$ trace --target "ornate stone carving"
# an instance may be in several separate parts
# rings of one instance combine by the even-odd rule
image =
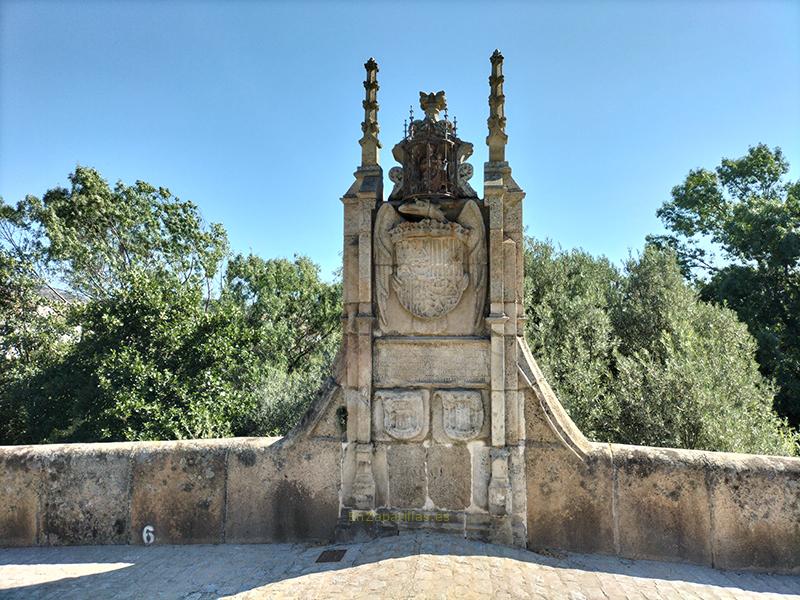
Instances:
[[[378,313],[380,325],[385,328],[388,326],[388,300],[390,292],[390,280],[393,268],[394,258],[392,243],[388,231],[403,219],[391,204],[386,203],[381,206],[376,216],[374,242],[375,278],[375,289],[378,306]]]
[[[377,100],[377,93],[379,86],[377,81],[378,65],[374,59],[370,58],[364,65],[366,72],[366,80],[364,81],[365,99],[362,103],[365,113],[362,129],[363,135],[359,142],[362,147],[362,166],[378,165],[378,153],[381,146],[378,136],[379,130],[377,115],[379,108]]]
[[[433,319],[443,316],[455,308],[469,282],[469,277],[465,270],[464,257],[468,232],[457,223],[441,223],[429,218],[416,223],[403,222],[391,230],[390,236],[395,248],[395,272],[392,280],[393,288],[404,308],[418,318]]]
[[[489,79],[490,87],[489,103],[490,115],[487,121],[489,132],[486,141],[489,148],[489,162],[505,162],[505,147],[508,138],[505,131],[506,121],[504,109],[505,97],[503,93],[504,78],[503,73],[503,57],[499,50],[495,50],[491,57],[492,71]]]
[[[395,186],[389,198],[390,201],[398,200],[407,201],[422,198],[441,200],[476,198],[477,194],[460,174],[460,168],[472,153],[472,144],[458,138],[456,124],[448,120],[445,93],[439,90],[436,94],[420,92],[420,105],[426,115],[423,119],[413,120],[413,114],[402,141],[393,148],[393,156],[403,167],[403,176],[401,181],[395,181]],[[444,119],[440,118],[439,112],[444,110]]]
[[[434,121],[439,121],[439,112],[446,108],[445,91],[440,91],[436,93],[428,93],[420,92],[420,105],[424,112],[426,117]]]
[[[385,433],[396,439],[405,441],[414,439],[425,433],[427,428],[427,415],[423,392],[418,390],[404,391],[381,390],[375,393],[376,400],[381,401],[383,412],[383,428]]]
[[[466,196],[475,196],[476,193],[469,183],[469,181],[472,177],[474,173],[474,168],[470,163],[462,162],[458,168],[458,174],[457,185],[462,194]]]
[[[440,209],[426,200],[416,200],[403,206],[414,208],[405,212],[412,216],[431,215],[419,221],[407,221],[388,203],[381,207],[376,218],[375,233],[376,293],[380,323],[385,329],[388,325],[388,303],[390,292],[394,291],[401,306],[414,317],[423,321],[431,321],[442,318],[458,306],[467,288],[471,285],[472,321],[476,330],[480,329],[486,289],[487,255],[483,217],[475,201],[467,201],[456,222],[448,221]]]
[[[450,438],[460,441],[467,441],[477,437],[480,433],[484,423],[484,413],[482,395],[479,390],[439,390],[433,396],[441,402],[443,413],[443,429]]]
[[[403,179],[403,168],[395,166],[389,170],[388,175],[389,179],[394,185],[393,189],[391,193],[392,196],[398,194],[402,187]]]
[[[470,230],[467,242],[468,266],[470,280],[474,290],[474,311],[475,327],[478,331],[483,317],[486,289],[488,261],[483,218],[476,202],[471,200],[466,203],[459,216],[459,222]]]

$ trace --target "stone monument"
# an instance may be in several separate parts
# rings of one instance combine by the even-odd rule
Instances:
[[[800,459],[633,446],[588,441],[567,415],[531,355],[524,339],[522,193],[506,160],[502,54],[496,51],[491,58],[488,130],[483,198],[470,186],[472,145],[459,138],[455,120],[449,122],[445,92],[420,93],[421,119],[411,119],[392,153],[398,164],[388,172],[394,188],[384,200],[378,141],[377,63],[366,62],[362,157],[352,186],[344,196],[344,278],[343,343],[332,373],[299,424],[284,437],[0,447],[0,545],[118,544],[325,541],[423,528],[533,549],[557,549],[638,558],[685,561],[714,566],[800,573]]]
[[[496,50],[491,58],[488,130],[489,161],[485,164],[483,199],[471,188],[473,144],[459,138],[456,120],[449,121],[445,92],[420,93],[421,119],[411,118],[391,154],[399,164],[388,171],[394,187],[385,200],[383,196],[383,171],[379,163],[377,63],[371,58],[366,64],[362,157],[353,185],[344,196],[344,378],[342,385],[347,413],[346,439],[342,479],[341,530],[364,516],[383,515],[381,522],[403,522],[409,513],[427,526],[457,528],[481,538],[525,545],[526,533],[523,396],[520,390],[518,362],[524,345],[522,191],[514,181],[505,154],[506,142],[503,85],[503,56]]]

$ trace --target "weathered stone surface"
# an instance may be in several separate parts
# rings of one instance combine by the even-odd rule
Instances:
[[[463,445],[446,446],[438,445],[432,445],[427,451],[428,494],[436,508],[450,510],[462,510],[468,507],[471,501],[471,480],[472,470],[469,449]]]
[[[563,447],[529,446],[526,450],[527,499],[528,517],[528,544],[531,549],[556,548],[586,552],[614,553],[614,543],[612,508],[612,473],[611,454],[607,445],[593,444],[591,454],[584,461]]]
[[[426,449],[420,445],[391,444],[387,446],[387,464],[389,484],[389,497],[390,505],[394,508],[421,508],[425,505],[427,492],[425,471]]]
[[[472,472],[472,507],[475,509],[488,510],[488,488],[491,476],[490,447],[480,442],[474,442],[467,445],[471,452]]]
[[[152,442],[139,445],[133,451],[133,462],[131,512],[131,543],[142,544],[142,529],[149,524],[154,529],[156,543],[221,543],[223,539],[223,518],[225,487],[225,462],[228,445],[214,440],[203,441],[169,442]]]
[[[24,446],[22,447],[0,447],[0,546],[25,546],[38,544],[38,526],[42,471],[42,456],[34,447]]]
[[[327,405],[315,421],[310,435],[314,437],[319,437],[340,440],[344,438],[346,423],[346,418],[342,411],[345,405],[342,390],[337,388]]]
[[[526,440],[530,443],[538,443],[549,444],[558,443],[559,439],[555,435],[546,418],[539,404],[539,401],[532,389],[528,388],[523,391],[524,397],[524,407]]]
[[[705,453],[710,465],[709,475],[712,497],[714,566],[731,569],[745,568],[800,573],[800,459],[721,453]]]
[[[632,558],[683,560],[703,564],[712,564],[711,541],[711,517],[709,509],[709,496],[706,483],[707,463],[704,452],[617,445],[612,445],[613,463],[615,468],[618,524],[620,555]]]
[[[372,438],[377,441],[420,441],[426,438],[429,432],[430,412],[429,390],[417,389],[392,390],[384,389],[375,392],[373,398]]]
[[[300,440],[284,447],[279,438],[244,440],[231,448],[228,458],[228,472],[225,541],[235,543],[281,542],[303,540],[326,540],[332,537],[338,515],[341,450],[341,443],[319,440]]]
[[[444,444],[464,443],[479,439],[484,440],[489,438],[491,425],[489,399],[488,391],[480,389],[463,390],[459,389],[451,390],[435,390],[432,395],[431,404],[432,417],[431,421],[433,438],[437,443]],[[456,414],[460,409],[466,414],[460,415]]]
[[[454,384],[458,385],[487,384],[489,380],[489,344],[487,340],[474,338],[432,338],[428,339],[414,338],[379,338],[375,340],[374,373],[375,384],[380,387],[397,387],[426,384]]]
[[[131,444],[118,443],[114,444],[98,444],[62,445],[49,447],[44,456],[43,498],[44,502],[41,525],[42,542],[51,545],[98,544],[124,544],[130,541],[130,504]]]
[[[375,446],[372,465],[376,488],[375,501],[377,508],[389,506],[389,487],[387,457],[387,445],[378,443]]]
[[[512,504],[511,517],[513,544],[524,547],[527,545],[527,504],[525,458],[525,446],[517,446],[510,449],[509,462],[509,480],[512,490]]]

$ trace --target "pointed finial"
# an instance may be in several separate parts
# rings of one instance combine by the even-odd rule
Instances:
[[[490,89],[489,102],[490,114],[487,121],[489,132],[486,141],[489,148],[489,162],[505,162],[505,148],[507,141],[505,130],[506,120],[504,112],[505,97],[503,93],[503,86],[504,78],[502,70],[503,64],[503,55],[496,49],[490,58],[492,69],[489,79]]]
[[[453,135],[456,136],[457,132],[457,118],[458,117],[454,116],[453,123]]]
[[[377,80],[378,64],[371,56],[364,66],[366,73],[366,78],[364,82],[365,92],[365,99],[362,104],[365,112],[364,120],[362,124],[362,131],[363,135],[359,142],[362,148],[362,157],[361,166],[377,165],[379,161],[379,150],[381,146],[378,138],[379,128],[377,117],[378,110],[377,93],[379,86]]]

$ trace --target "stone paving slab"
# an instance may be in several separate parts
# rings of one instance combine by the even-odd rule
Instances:
[[[800,576],[770,575],[716,570],[699,566],[647,561],[635,561],[603,556],[553,553],[548,555],[461,539],[452,535],[413,533],[356,544],[317,546],[299,544],[155,546],[94,546],[0,549],[0,598],[67,599],[71,598],[116,599],[150,598],[204,600],[221,597],[253,600],[271,598],[443,598],[515,598],[585,600],[626,598],[632,600],[669,599],[800,598]],[[334,548],[347,549],[341,562],[315,563],[322,550]]]

